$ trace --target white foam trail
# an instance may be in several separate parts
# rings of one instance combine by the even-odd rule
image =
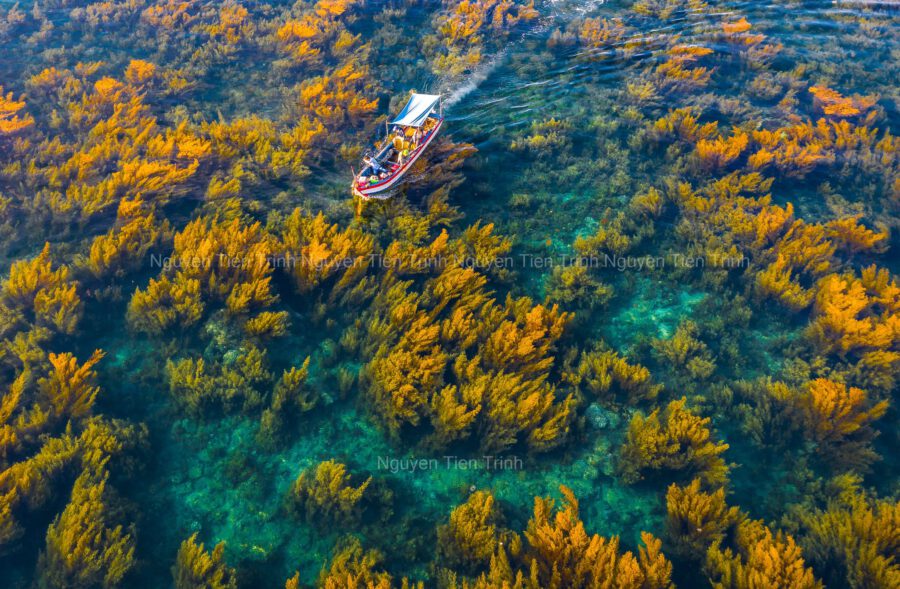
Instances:
[[[443,102],[445,108],[452,106],[464,98],[479,87],[498,66],[502,62],[506,55],[506,50],[503,50],[489,60],[480,65],[463,80],[450,94]]]
[[[570,0],[549,0],[549,4],[553,6],[556,10],[557,14],[568,14],[573,13],[581,15],[593,11],[598,7],[607,4],[609,0],[578,0],[574,2]]]

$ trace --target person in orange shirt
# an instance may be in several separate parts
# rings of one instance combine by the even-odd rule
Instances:
[[[398,153],[401,152],[404,147],[404,140],[402,131],[399,128],[392,140],[393,147],[397,150]]]

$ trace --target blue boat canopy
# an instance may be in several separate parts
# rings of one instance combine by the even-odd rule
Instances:
[[[412,94],[409,101],[397,117],[391,124],[413,127],[417,127],[421,126],[440,101],[440,95],[416,94]]]

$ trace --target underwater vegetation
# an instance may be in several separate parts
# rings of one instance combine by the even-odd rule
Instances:
[[[900,586],[897,390],[900,371],[900,286],[896,254],[900,204],[898,15],[887,4],[814,1],[781,5],[673,0],[616,3],[538,0],[306,0],[269,2],[173,0],[0,2],[0,533],[0,586],[14,588],[519,588],[894,588]],[[346,187],[353,168],[413,90],[444,93],[445,128],[388,202],[355,202]]]
[[[184,588],[207,587],[222,589],[233,588],[237,586],[235,578],[235,571],[223,562],[224,543],[217,544],[211,553],[206,551],[203,543],[197,543],[195,533],[181,544],[172,573],[175,587],[179,589]]]
[[[478,565],[484,572],[473,582],[463,579],[461,583],[454,569],[446,569],[439,572],[442,584],[448,587],[514,587],[529,588],[594,587],[598,586],[663,588],[671,586],[670,580],[672,565],[660,552],[661,541],[646,533],[641,534],[642,544],[636,557],[631,551],[620,551],[618,537],[607,538],[587,533],[579,516],[579,504],[571,490],[564,486],[559,488],[564,500],[558,509],[551,498],[535,497],[533,513],[525,531],[520,534],[506,529],[498,529],[490,522],[493,502],[490,495],[473,494],[467,502],[454,510],[446,527],[438,529],[439,550],[464,556],[470,566]]]

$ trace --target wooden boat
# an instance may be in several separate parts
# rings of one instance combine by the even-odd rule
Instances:
[[[385,142],[374,155],[368,154],[364,157],[362,170],[354,176],[352,187],[354,194],[364,199],[386,199],[392,196],[391,188],[397,185],[405,174],[433,140],[438,133],[444,121],[440,95],[414,94],[404,108],[390,124],[392,128]]]

